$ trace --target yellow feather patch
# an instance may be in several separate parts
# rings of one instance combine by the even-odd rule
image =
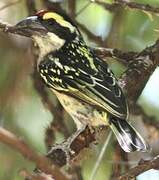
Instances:
[[[75,29],[68,21],[64,20],[64,18],[58,14],[53,12],[47,12],[49,13],[45,13],[43,17],[44,20],[53,19],[62,26],[69,28],[72,33],[73,31],[74,33]]]

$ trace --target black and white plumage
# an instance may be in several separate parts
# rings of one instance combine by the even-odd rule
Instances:
[[[120,118],[127,118],[127,105],[123,94],[121,89],[118,85],[113,73],[108,67],[108,65],[104,62],[91,51],[85,44],[82,40],[79,41],[75,39],[72,43],[66,44],[59,50],[46,55],[42,62],[39,65],[39,70],[42,77],[47,85],[57,90],[67,92],[67,93],[83,100],[101,109],[109,111],[111,114],[116,116]]]
[[[55,93],[59,100],[66,110],[72,117],[76,123],[78,128],[86,124],[93,126],[106,125],[110,126],[116,136],[119,143],[125,152],[137,151],[148,151],[148,146],[141,136],[136,131],[127,121],[128,115],[128,109],[125,97],[112,72],[108,67],[108,65],[99,58],[85,43],[78,29],[70,19],[70,18],[60,13],[44,11],[37,14],[36,16],[30,17],[17,24],[16,28],[24,34],[24,35],[29,36],[36,42],[40,49],[38,68],[39,73],[45,84]],[[25,31],[23,30],[25,26]]]

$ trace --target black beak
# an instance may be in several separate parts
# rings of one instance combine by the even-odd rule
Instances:
[[[45,34],[47,33],[47,29],[42,25],[38,19],[38,17],[36,16],[33,16],[29,17],[21,21],[12,28],[13,31],[17,34],[19,34],[23,36],[32,37],[34,35],[40,35]]]

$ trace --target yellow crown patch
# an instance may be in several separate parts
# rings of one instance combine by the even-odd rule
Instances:
[[[45,13],[43,16],[43,20],[53,19],[62,26],[65,27],[69,28],[72,33],[73,31],[74,33],[75,29],[71,24],[72,23],[67,22],[69,21],[64,20],[64,18],[60,15],[56,13],[52,12],[47,12],[49,13]]]

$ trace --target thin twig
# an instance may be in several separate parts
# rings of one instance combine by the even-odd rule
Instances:
[[[35,0],[26,0],[26,6],[28,10],[28,14],[31,15],[35,14],[37,10],[36,9],[36,5]]]
[[[122,64],[128,65],[131,61],[135,59],[135,57],[139,54],[136,52],[131,52],[133,51],[127,52],[123,52],[122,50],[118,49],[106,48],[99,47],[95,48],[92,48],[95,53],[102,59],[104,60],[108,57],[115,58],[117,58],[119,62],[124,63]]]
[[[91,2],[87,2],[76,14],[75,16],[77,17],[79,15],[91,4]]]
[[[76,11],[76,0],[69,0],[68,3],[68,13],[70,17],[74,20],[75,19]]]
[[[111,11],[112,12],[116,11],[120,6],[119,4],[115,3],[109,3],[99,0],[94,0],[93,2],[101,6],[107,10]]]

